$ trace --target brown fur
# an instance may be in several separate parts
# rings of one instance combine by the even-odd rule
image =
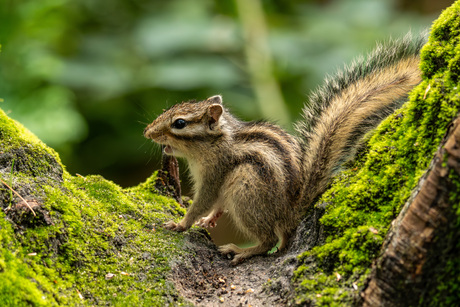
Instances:
[[[364,134],[374,127],[400,105],[412,88],[421,81],[418,54],[421,44],[411,48],[407,41],[397,41],[376,51],[367,62],[360,62],[349,68],[344,77],[337,77],[338,83],[329,83],[315,95],[310,107],[304,110],[305,121],[297,124],[299,137],[289,135],[278,126],[264,122],[240,122],[223,107],[221,96],[215,96],[199,102],[185,102],[174,106],[162,114],[145,129],[144,135],[158,143],[166,146],[170,153],[187,159],[195,191],[194,202],[181,222],[177,224],[171,221],[164,226],[170,230],[184,231],[196,222],[203,226],[213,226],[223,211],[227,211],[239,229],[258,243],[255,247],[242,249],[230,243],[219,248],[224,253],[235,253],[234,264],[254,255],[266,253],[280,240],[280,249],[284,248],[305,211],[324,190],[336,170],[345,162],[353,157]],[[177,120],[185,120],[185,127],[177,128]]]

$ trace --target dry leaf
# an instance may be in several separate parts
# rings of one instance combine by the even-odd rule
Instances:
[[[426,89],[424,94],[423,99],[426,99],[426,97],[431,87],[431,86],[429,83]]]
[[[105,279],[108,280],[112,279],[115,275],[116,274],[108,273],[105,275]]]
[[[80,174],[76,173],[76,176],[82,178],[86,181],[88,179],[86,178]]]
[[[372,233],[377,234],[379,233],[379,231],[373,227],[369,227],[369,229]]]

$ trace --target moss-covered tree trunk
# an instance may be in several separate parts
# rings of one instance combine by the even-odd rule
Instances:
[[[411,306],[428,305],[440,305],[440,301],[446,305],[453,305],[458,304],[458,288],[460,279],[457,274],[460,267],[460,238],[458,209],[460,201],[460,118],[457,118],[437,153],[427,174],[422,178],[413,198],[408,203],[394,223],[393,227],[387,235],[384,251],[373,270],[369,284],[363,295],[364,301],[364,306],[391,305]]]
[[[363,294],[364,306],[387,305],[414,306],[451,306],[458,305],[460,296],[460,179],[460,120],[458,116],[460,100],[459,94],[460,52],[460,6],[458,1],[435,22],[428,45],[424,48],[422,69],[425,75],[425,81],[420,87],[426,89],[421,97],[421,90],[417,101],[419,112],[429,108],[435,112],[434,120],[444,121],[441,116],[449,114],[455,119],[445,131],[445,135],[426,173],[420,180],[411,197],[388,232],[382,253],[373,269],[369,283]],[[433,130],[440,129],[439,124],[435,123],[436,127],[429,127]],[[424,115],[419,115],[421,122]],[[444,133],[443,129],[436,134]]]
[[[0,306],[107,305],[138,306],[189,305],[338,305],[383,304],[448,306],[460,300],[460,263],[458,259],[460,224],[457,129],[453,127],[435,161],[431,162],[450,125],[460,110],[460,91],[458,85],[460,73],[460,2],[455,2],[434,24],[429,41],[422,53],[423,82],[413,91],[407,104],[383,122],[350,167],[335,178],[330,188],[303,220],[288,251],[281,254],[254,257],[236,267],[229,266],[229,260],[219,254],[205,231],[195,228],[183,234],[166,231],[161,227],[162,223],[172,218],[180,219],[185,211],[174,199],[158,195],[158,183],[170,181],[165,177],[158,181],[155,175],[136,187],[123,189],[99,176],[73,176],[67,172],[55,152],[0,110],[0,177],[3,181],[0,186]],[[177,180],[168,183],[177,186]]]

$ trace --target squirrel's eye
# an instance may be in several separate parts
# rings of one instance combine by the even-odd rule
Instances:
[[[177,119],[172,125],[172,127],[177,129],[181,129],[185,127],[187,123],[186,122],[184,119]]]

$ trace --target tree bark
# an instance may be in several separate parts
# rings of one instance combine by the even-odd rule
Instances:
[[[179,164],[177,159],[173,156],[164,154],[164,146],[162,146],[162,169],[158,171],[155,186],[158,192],[164,195],[169,196],[173,198],[183,207],[185,207],[182,198],[180,181],[179,174]]]
[[[453,198],[458,190],[456,176],[460,175],[460,118],[457,118],[449,128],[444,139],[433,160],[432,164],[398,218],[387,236],[387,240],[381,256],[374,267],[367,287],[362,294],[364,306],[404,306],[433,304],[429,297],[424,300],[424,296],[431,292],[437,285],[436,279],[440,276],[434,272],[439,272],[439,266],[445,266],[450,256],[456,253],[452,248],[452,242],[445,242],[448,240],[446,235],[455,232],[454,226],[456,215],[453,211],[456,202]]]

